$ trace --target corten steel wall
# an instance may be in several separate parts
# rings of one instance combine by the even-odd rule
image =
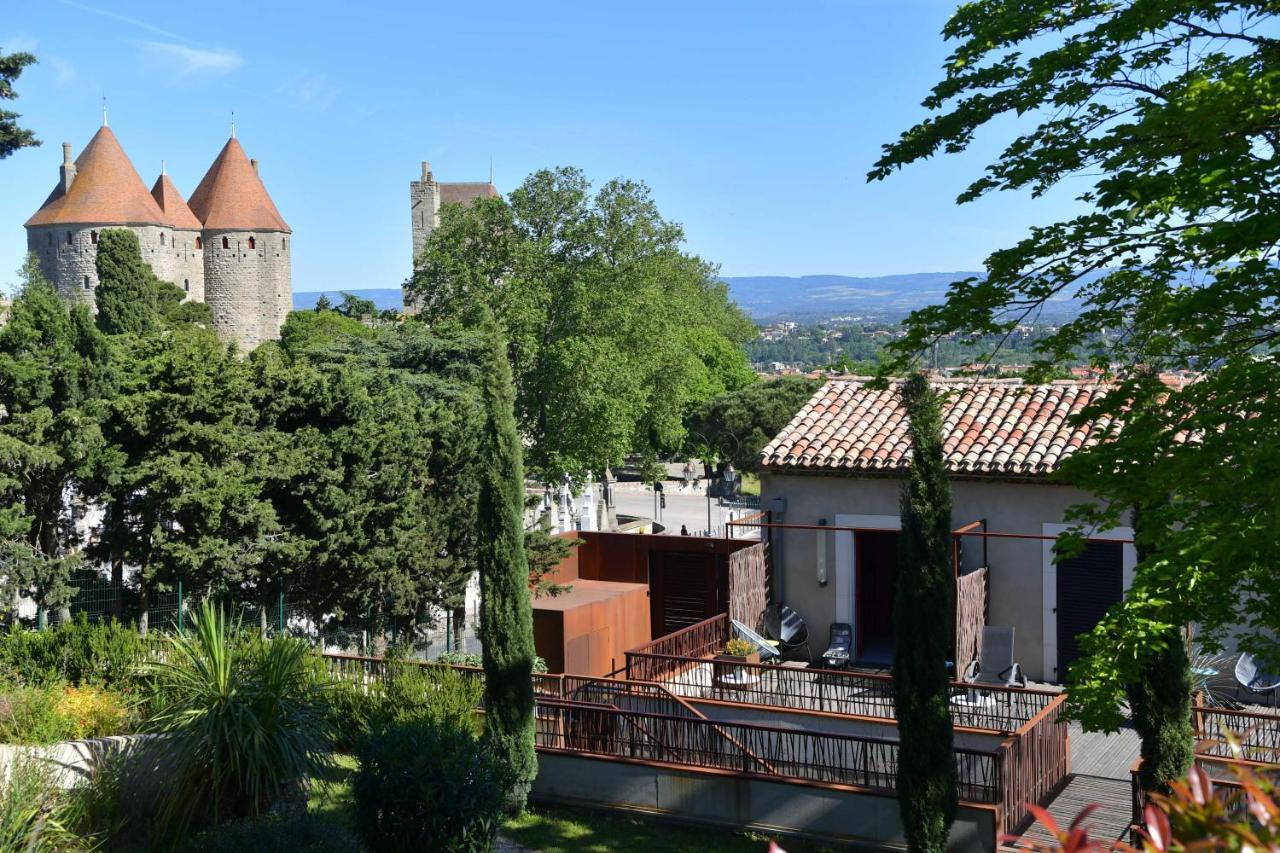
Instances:
[[[584,543],[576,549],[580,577],[588,579],[643,583],[649,583],[649,554],[656,551],[721,555],[725,557],[737,551],[755,544],[751,541],[714,538],[599,532],[581,532],[577,535]]]
[[[1015,627],[1015,656],[1030,679],[1043,681],[1043,593],[1042,544],[1041,540],[988,539],[987,558],[990,570],[987,580],[988,624]],[[817,524],[820,518],[835,526],[837,515],[899,516],[900,477],[889,477],[783,474],[766,471],[762,473],[762,506],[775,498],[786,498],[786,515],[772,520],[790,524]],[[1035,481],[952,480],[953,529],[985,517],[988,531],[1040,534],[1044,523],[1063,523],[1067,507],[1091,500],[1087,492],[1068,486]],[[853,594],[838,587],[835,547],[828,546],[826,585],[820,585],[816,580],[817,536],[810,530],[784,530],[771,544],[775,575],[775,596],[780,587],[786,603],[795,608],[821,638],[830,623],[836,621],[836,596]],[[963,539],[963,567],[969,570],[982,564],[983,548],[981,539],[970,537]]]
[[[574,590],[555,598],[542,598],[533,600],[535,644],[538,654],[546,660],[549,672],[603,677],[624,666],[626,650],[650,641],[650,630],[648,589],[645,585],[588,581],[578,579]]]
[[[889,848],[906,846],[896,798],[834,786],[814,786],[738,776],[732,773],[688,770],[675,767],[539,752],[539,773],[532,792],[534,800],[659,815],[685,822],[804,836],[840,843],[857,843]],[[996,808],[962,803],[957,814],[948,849],[954,851],[994,851],[996,847]]]

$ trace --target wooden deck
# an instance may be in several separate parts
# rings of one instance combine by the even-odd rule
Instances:
[[[1072,722],[1070,730],[1070,744],[1073,772],[1063,787],[1040,803],[1057,822],[1061,829],[1066,829],[1082,809],[1093,803],[1101,806],[1087,820],[1091,839],[1106,842],[1124,840],[1131,820],[1131,790],[1130,769],[1140,752],[1140,739],[1131,727],[1114,734],[1085,733],[1078,723]],[[1047,844],[1052,840],[1045,828],[1038,824],[1024,828],[1023,839]]]

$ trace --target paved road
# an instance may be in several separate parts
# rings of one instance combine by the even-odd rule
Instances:
[[[692,494],[681,494],[675,491],[674,483],[667,483],[667,505],[665,510],[660,510],[656,520],[666,526],[668,533],[679,533],[682,524],[686,525],[691,535],[705,531],[708,521],[708,501],[702,493]],[[614,493],[619,513],[654,518],[654,496],[652,492],[638,492],[627,490],[619,490]],[[717,499],[712,498],[710,502],[711,512],[711,524],[715,527],[721,527],[727,519],[728,512],[733,511],[736,518],[745,514],[741,508],[721,507]]]

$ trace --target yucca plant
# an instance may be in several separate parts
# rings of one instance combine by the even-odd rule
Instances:
[[[240,631],[223,612],[206,602],[201,606],[190,631],[172,637],[163,658],[146,666],[161,700],[160,709],[149,721],[148,729],[166,737],[166,753],[175,774],[162,795],[157,822],[158,841],[176,842],[194,824],[257,815],[274,803],[303,791],[308,779],[327,768],[334,741],[325,694],[328,688],[309,664],[306,644],[283,636],[269,641]]]

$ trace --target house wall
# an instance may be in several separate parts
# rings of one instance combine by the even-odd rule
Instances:
[[[989,567],[988,624],[1015,627],[1015,654],[1031,680],[1058,681],[1057,672],[1046,671],[1044,650],[1046,613],[1044,575],[1045,546],[1041,540],[987,539],[987,562]],[[836,541],[845,534],[798,530],[774,530],[775,596],[797,610],[808,624],[819,651],[827,636],[829,623],[836,621],[839,596],[852,597],[852,590],[843,588],[839,562],[853,550]],[[1092,500],[1086,492],[1069,486],[1039,482],[984,480],[953,480],[953,529],[986,518],[988,531],[1040,535],[1046,524],[1064,523],[1067,507]],[[898,516],[901,478],[779,474],[765,471],[762,476],[762,502],[766,508],[774,498],[786,498],[785,515],[772,519],[790,524],[818,524],[820,518],[835,526],[837,515]],[[963,567],[970,570],[982,564],[983,541],[977,536],[962,539]],[[817,583],[818,537],[826,536],[826,585]]]

